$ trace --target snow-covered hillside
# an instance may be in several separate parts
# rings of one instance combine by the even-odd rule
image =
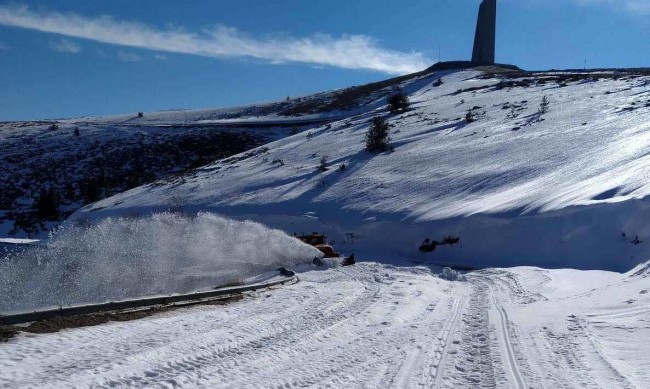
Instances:
[[[0,174],[0,236],[42,237],[73,211],[84,205],[140,185],[175,176],[196,168],[304,130],[311,127],[375,109],[382,104],[381,99],[390,93],[392,86],[411,76],[405,76],[380,82],[278,101],[239,107],[151,112],[137,112],[121,115],[61,119],[26,122],[0,122],[0,160],[4,164]]]
[[[230,156],[290,134],[289,129],[277,128],[254,129],[229,126],[216,128],[194,125],[177,127],[169,126],[132,126],[113,124],[79,124],[63,122],[0,123],[0,160],[3,164],[0,170],[0,237],[10,235],[19,237],[44,235],[73,211],[86,204],[143,184],[177,175],[222,158]]]
[[[650,238],[650,156],[650,76],[641,72],[606,72],[486,73],[476,70],[425,72],[384,86],[399,86],[410,96],[412,110],[393,116],[387,112],[385,95],[370,95],[357,111],[345,111],[351,116],[265,145],[251,152],[216,162],[167,184],[146,185],[93,204],[75,213],[71,220],[98,219],[117,214],[140,215],[177,208],[190,214],[205,209],[239,218],[256,220],[291,233],[324,231],[341,250],[425,260],[484,266],[533,265],[547,267],[569,267],[626,271],[650,256],[650,247],[642,241]],[[364,150],[364,139],[372,118],[385,115],[391,126],[392,152],[373,155]],[[425,238],[439,240],[448,235],[461,237],[460,244],[424,256],[416,249]],[[330,169],[322,173],[316,167],[324,155]],[[539,112],[544,96],[549,100],[548,113]],[[319,110],[312,107],[305,118],[318,117]],[[253,120],[264,124],[264,116],[256,112]],[[469,123],[464,119],[469,109],[475,121]],[[276,112],[268,120],[279,120]]]

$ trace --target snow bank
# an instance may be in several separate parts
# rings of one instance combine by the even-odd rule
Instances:
[[[162,213],[143,218],[107,218],[96,225],[88,226],[70,225],[55,232],[45,247],[33,247],[0,259],[0,312],[33,309],[42,307],[106,301],[150,295],[187,292],[240,281],[244,278],[283,266],[288,267],[311,261],[320,252],[280,231],[267,228],[258,223],[234,221],[208,213],[200,213],[192,218],[169,213]]]

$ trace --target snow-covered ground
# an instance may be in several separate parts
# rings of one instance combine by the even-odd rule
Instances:
[[[423,73],[378,85],[318,94],[286,102],[219,110],[182,111],[68,120],[65,126],[151,126],[154,131],[188,124],[282,127],[285,135],[296,123],[308,129],[172,179],[142,186],[85,207],[73,214],[65,228],[75,229],[75,223],[106,223],[107,217],[128,216],[133,224],[163,210],[192,215],[208,210],[237,219],[258,221],[288,233],[324,232],[341,253],[356,252],[357,266],[323,269],[299,265],[301,283],[255,294],[231,305],[184,308],[129,322],[118,322],[42,335],[22,333],[0,346],[0,388],[48,387],[317,388],[650,388],[650,224],[650,76],[623,72],[580,73],[556,72],[508,75],[467,70]],[[391,125],[392,152],[373,155],[364,150],[364,138],[373,117],[385,116]],[[409,95],[413,109],[397,115],[388,114],[385,95],[397,84]],[[445,236],[461,240],[424,255],[417,248],[425,238],[441,241]],[[449,282],[456,274],[442,269],[440,263],[470,265],[481,268]],[[192,252],[194,241],[183,234],[178,250]],[[170,279],[186,273],[183,263],[172,262]],[[118,236],[107,234],[107,242],[121,249]],[[322,157],[326,157],[328,171],[316,171]],[[544,97],[549,101],[548,112],[539,111]],[[220,235],[219,228],[208,227],[209,234]],[[475,121],[464,120],[469,109]]]
[[[604,74],[549,73],[525,74],[515,78],[469,70],[436,72],[404,80],[400,85],[409,95],[413,110],[397,115],[388,115],[385,96],[366,106],[366,112],[273,142],[254,152],[216,162],[180,180],[163,185],[146,185],[93,204],[73,214],[72,219],[97,219],[116,214],[148,214],[182,204],[185,212],[208,210],[238,218],[256,220],[291,233],[323,231],[344,250],[387,254],[420,259],[417,247],[426,237],[439,240],[448,235],[461,237],[461,246],[433,254],[442,261],[480,266],[526,265],[626,271],[650,257],[650,245],[637,244],[650,238],[649,182],[650,156],[650,76],[608,73]],[[393,152],[373,155],[364,150],[364,138],[372,117],[385,115],[391,125]],[[322,156],[326,156],[329,170],[321,174],[316,169]],[[545,95],[549,102],[547,114],[539,111]],[[467,124],[465,114],[471,108],[475,121]],[[444,82],[440,87],[432,83],[439,78]]]
[[[647,356],[650,334],[650,302],[648,274],[622,274],[599,271],[547,270],[536,268],[493,269],[471,273],[464,282],[449,282],[435,276],[428,267],[397,266],[368,262],[353,267],[322,270],[303,269],[300,283],[275,290],[255,293],[237,303],[221,307],[201,306],[164,313],[142,320],[68,330],[46,335],[22,335],[0,346],[0,387],[99,388],[141,387],[196,388],[287,388],[310,387],[354,388],[650,388],[650,361]]]

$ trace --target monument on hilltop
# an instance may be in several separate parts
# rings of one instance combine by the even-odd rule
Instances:
[[[483,65],[491,65],[495,63],[495,50],[496,28],[496,15],[497,7],[496,0],[483,0],[480,6],[479,11],[472,58],[472,64]]]

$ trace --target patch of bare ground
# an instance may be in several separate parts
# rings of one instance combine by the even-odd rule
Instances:
[[[8,341],[20,332],[24,332],[36,334],[54,333],[66,329],[94,326],[104,324],[110,322],[122,322],[142,319],[154,315],[183,308],[189,305],[209,305],[222,306],[239,301],[245,297],[241,294],[217,299],[212,299],[205,301],[196,301],[180,305],[178,304],[174,305],[149,307],[141,309],[107,312],[67,317],[59,317],[33,322],[26,326],[0,326],[0,343]]]

